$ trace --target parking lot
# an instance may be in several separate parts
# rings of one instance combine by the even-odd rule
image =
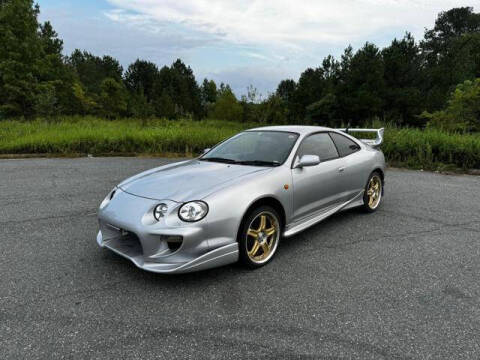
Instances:
[[[69,358],[166,358],[218,359],[235,358],[306,358],[439,359],[480,359],[480,177],[444,175],[417,171],[391,170],[387,173],[384,203],[376,213],[369,215],[353,210],[338,214],[292,238],[284,239],[272,263],[253,272],[236,265],[186,275],[168,276],[144,272],[125,259],[97,246],[95,239],[97,231],[96,213],[98,205],[110,189],[124,178],[143,170],[176,160],[137,158],[81,158],[77,159],[40,159],[0,160],[0,359]]]

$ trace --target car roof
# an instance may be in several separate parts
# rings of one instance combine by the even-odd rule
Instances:
[[[272,131],[293,132],[298,133],[302,135],[304,134],[308,134],[313,132],[329,130],[335,130],[327,127],[315,126],[290,125],[286,125],[284,126],[268,126],[249,129],[246,131]]]

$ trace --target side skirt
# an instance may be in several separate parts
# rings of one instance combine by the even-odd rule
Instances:
[[[286,227],[283,236],[285,237],[289,237],[294,235],[314,225],[337,212],[341,210],[352,208],[363,204],[363,197],[364,189],[360,193],[350,200],[346,202],[341,204],[327,209],[306,219],[292,224]]]

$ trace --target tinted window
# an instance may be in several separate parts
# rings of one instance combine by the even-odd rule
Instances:
[[[318,155],[321,161],[329,160],[338,157],[338,153],[332,140],[327,133],[319,133],[307,137],[302,143],[299,148],[298,153],[300,157],[304,155]]]
[[[359,145],[357,144],[353,141],[342,135],[335,133],[330,133],[337,148],[340,155],[341,157],[346,156],[359,150]]]

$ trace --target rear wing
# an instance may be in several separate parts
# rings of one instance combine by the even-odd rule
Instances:
[[[341,129],[336,129],[344,132],[351,135],[350,132],[354,133],[358,132],[375,133],[376,133],[376,138],[374,139],[359,139],[359,140],[368,145],[373,147],[377,147],[381,145],[383,143],[384,135],[384,128],[376,129],[351,128],[339,128]]]

